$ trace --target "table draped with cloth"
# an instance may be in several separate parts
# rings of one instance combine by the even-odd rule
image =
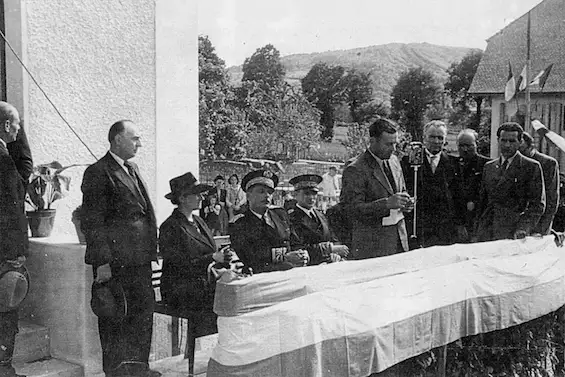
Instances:
[[[384,257],[259,274],[241,279],[233,279],[233,275],[224,275],[217,284],[214,309],[218,316],[218,343],[209,361],[207,375],[211,377],[260,376],[286,376],[361,377],[382,371],[404,360],[464,337],[506,328],[526,322],[556,310],[565,304],[565,249],[556,247],[553,236],[541,238],[529,237],[525,240],[504,240],[482,243],[432,247]]]

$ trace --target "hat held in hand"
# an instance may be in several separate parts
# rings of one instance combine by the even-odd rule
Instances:
[[[93,282],[92,289],[91,308],[95,315],[99,317],[115,317],[117,318],[126,317],[128,309],[124,290],[119,282],[112,278],[105,282],[101,283]]]
[[[4,263],[0,265],[0,312],[7,312],[16,309],[26,297],[29,290],[29,274],[25,266],[15,267],[8,263]]]

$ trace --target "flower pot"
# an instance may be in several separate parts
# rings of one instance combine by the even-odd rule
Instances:
[[[49,237],[51,234],[53,228],[56,211],[55,209],[47,209],[49,210],[31,211],[27,211],[27,216],[29,225],[31,232],[31,237]]]

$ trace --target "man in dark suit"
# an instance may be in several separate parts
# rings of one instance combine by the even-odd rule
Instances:
[[[520,146],[520,151],[524,156],[529,157],[539,162],[541,166],[544,180],[546,199],[546,205],[545,210],[533,232],[545,235],[549,234],[552,227],[553,218],[557,212],[560,198],[559,190],[560,186],[559,171],[557,160],[552,157],[545,154],[541,153],[534,148],[532,136],[524,131],[522,138],[522,142]]]
[[[524,156],[518,151],[522,139],[523,129],[519,124],[512,122],[502,123],[497,132],[501,157],[486,164],[484,168],[479,206],[479,215],[476,234],[477,241],[488,241],[502,239],[519,239],[531,234],[545,210],[545,192],[542,171],[539,162]]]
[[[0,100],[0,121],[1,125],[0,132],[0,265],[7,263],[15,267],[19,267],[25,263],[28,250],[27,222],[24,211],[25,192],[22,181],[15,164],[8,151],[7,144],[16,140],[19,129],[19,114],[13,106]],[[14,349],[15,337],[18,331],[18,309],[0,313],[0,375],[8,377],[18,376],[11,364]]]
[[[138,376],[156,376],[160,373],[149,370],[148,363],[152,333],[154,297],[151,280],[151,261],[156,260],[157,246],[157,228],[154,212],[145,183],[141,178],[137,164],[128,161],[135,156],[141,144],[134,122],[123,120],[113,124],[109,131],[110,150],[104,157],[86,169],[82,184],[84,217],[82,223],[87,243],[85,262],[93,266],[95,281],[101,283],[114,279],[121,284],[125,292],[128,308],[125,318],[99,317],[98,321],[100,338],[103,354],[103,369],[107,376],[133,375]]]
[[[455,216],[458,232],[458,242],[469,242],[473,237],[474,228],[477,216],[477,209],[479,198],[482,178],[482,174],[484,166],[490,159],[477,153],[477,132],[472,129],[464,129],[457,135],[457,144],[459,156],[450,156],[454,169],[454,178],[451,188],[455,210]]]
[[[22,123],[20,127],[16,140],[8,143],[7,147],[10,155],[11,156],[22,179],[24,190],[27,189],[28,180],[33,171],[33,163],[32,156],[26,133]]]
[[[344,205],[351,221],[352,239],[351,255],[355,259],[364,259],[390,255],[408,250],[408,241],[403,212],[412,210],[411,199],[407,192],[400,163],[393,153],[398,142],[397,125],[388,119],[380,118],[369,127],[370,144],[368,149],[344,169],[342,180],[343,184],[340,200]]]
[[[248,173],[242,180],[242,188],[246,191],[249,207],[247,211],[228,228],[232,247],[242,262],[256,273],[284,270],[296,267],[305,266],[309,260],[308,251],[300,249],[298,237],[291,228],[288,213],[281,207],[270,207],[274,189],[278,183],[278,177],[269,170],[258,170]]]
[[[453,166],[447,154],[443,150],[446,141],[447,127],[445,123],[438,120],[434,120],[427,123],[424,127],[424,139],[425,153],[422,165],[418,171],[416,217],[417,224],[416,235],[419,245],[425,247],[437,245],[448,245],[456,242],[457,230],[455,226],[455,210],[453,198],[450,189],[454,176]],[[414,175],[410,166],[408,157],[404,156],[402,163],[404,175],[409,192],[413,195],[414,185]],[[408,220],[411,225],[409,229],[413,228],[412,219]]]
[[[311,259],[310,264],[317,264],[325,262],[335,262],[340,261],[349,254],[349,250],[347,246],[340,244],[338,239],[332,229],[330,229],[329,223],[323,212],[314,207],[319,190],[319,185],[322,181],[322,177],[318,175],[310,174],[295,176],[288,182],[294,186],[295,197],[297,201],[295,206],[287,210],[289,214],[292,228],[298,237],[302,246],[308,251]]]

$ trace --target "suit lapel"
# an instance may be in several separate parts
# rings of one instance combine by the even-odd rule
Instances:
[[[215,243],[215,241],[212,235],[208,230],[208,227],[206,226],[204,220],[199,217],[195,216],[194,218],[195,222],[199,224],[200,228],[205,234],[196,231],[195,238],[198,240],[206,244],[211,247],[214,251],[216,250]]]
[[[372,167],[373,173],[373,175],[379,182],[391,195],[394,194],[392,188],[389,183],[385,175],[383,170],[374,157],[368,152],[367,153],[366,157],[369,162],[369,166]]]
[[[106,156],[108,165],[112,171],[114,176],[121,182],[134,194],[141,204],[146,208],[147,204],[141,193],[137,188],[134,182],[134,178],[129,175],[112,156],[108,153]]]
[[[322,228],[322,232],[324,235],[329,233],[329,227],[327,222],[325,221],[324,221],[322,213],[317,209],[315,208],[313,208],[320,222],[320,227]]]

